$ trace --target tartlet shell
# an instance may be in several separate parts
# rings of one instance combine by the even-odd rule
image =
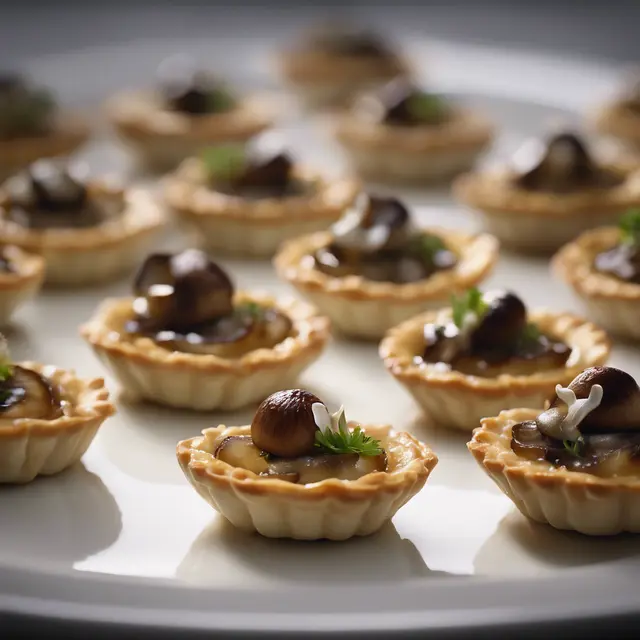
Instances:
[[[125,208],[121,215],[101,225],[80,229],[29,229],[0,216],[0,232],[4,242],[15,245],[29,252],[41,255],[46,262],[46,283],[61,286],[80,286],[112,280],[132,270],[152,246],[158,233],[165,225],[166,217],[162,208],[148,190],[139,188],[122,189],[96,181],[88,185],[90,197],[124,198]],[[0,191],[0,215],[9,202],[9,197],[6,191]]]
[[[171,170],[184,159],[197,154],[202,148],[217,145],[245,143],[271,126],[271,119],[264,106],[251,99],[244,100],[235,108],[227,112],[191,117],[164,109],[157,96],[152,93],[141,91],[115,95],[107,104],[107,114],[119,136],[137,157],[140,163],[151,170],[162,171]]]
[[[628,145],[636,151],[640,151],[640,115],[636,114],[632,112],[619,102],[615,102],[603,107],[595,113],[592,120],[594,127],[599,133],[611,136]]]
[[[0,272],[0,326],[6,325],[19,307],[35,296],[42,286],[45,276],[45,260],[40,256],[26,252],[15,246],[6,246],[3,251],[15,266],[16,271],[12,273]]]
[[[640,477],[601,478],[588,473],[569,471],[563,467],[556,467],[548,463],[527,460],[519,457],[510,447],[511,427],[518,422],[534,419],[542,409],[520,409],[503,411],[496,417],[486,417],[474,432],[468,448],[480,466],[525,516],[536,521],[549,524],[558,529],[575,531],[589,535],[613,535],[625,532],[640,533]]]
[[[294,173],[296,179],[315,188],[314,194],[279,198],[269,198],[250,200],[216,191],[204,183],[202,162],[194,157],[184,162],[166,182],[165,197],[166,201],[178,218],[196,231],[197,236],[208,249],[223,253],[254,257],[272,257],[283,241],[324,229],[337,220],[352,203],[359,191],[361,185],[355,180],[346,178],[334,180],[323,179],[319,174],[302,167],[297,168]]]
[[[311,50],[284,51],[278,56],[277,63],[281,74],[285,80],[299,95],[304,103],[309,107],[346,106],[356,95],[399,77],[407,77],[411,74],[407,62],[399,55],[390,56],[383,61],[367,56],[338,56]]]
[[[561,279],[568,284],[584,305],[588,316],[612,334],[636,340],[640,340],[640,285],[624,282],[610,276],[596,272],[593,268],[593,260],[597,254],[613,247],[620,240],[620,230],[616,227],[603,227],[585,232],[572,242],[564,246],[552,259],[552,271]]]
[[[483,173],[471,173],[458,177],[453,185],[453,194],[456,199],[480,214],[486,231],[495,235],[504,246],[525,252],[549,254],[587,229],[609,224],[631,207],[640,206],[640,174],[637,163],[626,158],[620,161],[601,164],[627,178],[619,187],[603,190],[586,190],[582,192],[561,196],[551,193],[528,191],[513,185],[514,174],[506,169]]]
[[[25,368],[33,370],[47,378],[54,387],[61,389],[71,405],[70,414],[53,420],[32,419],[26,418],[8,422],[0,420],[0,483],[28,483],[38,475],[51,475],[59,472],[79,461],[86,451],[102,423],[115,412],[115,408],[109,401],[109,394],[101,378],[85,380],[76,377],[75,372],[33,362],[16,363]]]
[[[215,444],[230,435],[249,435],[251,426],[231,427],[221,426],[203,431],[203,436],[182,441],[177,446],[178,461],[187,478],[199,494],[215,509],[236,527],[251,532],[256,531],[266,537],[311,540],[323,539],[340,540],[372,534],[395,515],[400,508],[421,490],[438,460],[436,455],[425,445],[407,433],[393,433],[389,426],[371,425],[362,427],[366,433],[381,440],[387,452],[388,464],[396,466],[389,472],[370,473],[355,481],[331,479],[307,485],[293,484],[282,480],[261,478],[252,472],[241,468],[235,468],[211,455]]]
[[[88,125],[79,114],[62,113],[57,119],[50,133],[39,136],[9,139],[0,141],[0,180],[3,180],[39,159],[70,155],[78,148],[87,141],[90,133]]]
[[[417,127],[391,126],[374,122],[366,122],[354,115],[345,115],[337,125],[336,136],[348,155],[356,173],[370,180],[406,182],[441,182],[470,169],[480,154],[487,149],[493,138],[494,126],[482,116],[465,110],[457,110],[452,120],[442,124]]]
[[[130,317],[132,298],[107,299],[100,305],[92,319],[80,328],[81,335],[91,346],[98,357],[109,369],[129,396],[173,407],[203,411],[235,409],[262,400],[274,392],[293,385],[302,371],[312,364],[320,355],[330,337],[330,322],[326,317],[320,316],[312,306],[296,300],[277,300],[267,294],[236,292],[237,302],[253,302],[273,306],[288,316],[293,323],[292,334],[273,348],[253,350],[239,358],[224,358],[213,355],[171,351],[161,348],[148,338],[122,339],[118,331],[122,321]]]
[[[380,344],[379,353],[387,369],[411,394],[426,414],[438,425],[459,430],[470,431],[476,427],[482,418],[496,414],[502,409],[543,406],[545,401],[553,396],[556,383],[567,385],[585,368],[604,364],[610,355],[610,343],[605,332],[593,324],[571,314],[537,310],[530,313],[529,317],[544,333],[561,340],[578,352],[575,361],[561,369],[548,370],[525,376],[505,374],[490,378],[466,375],[455,370],[443,371],[415,362],[414,358],[423,352],[423,324],[441,319],[441,312],[429,311],[409,320],[390,330]]]
[[[346,335],[373,340],[381,338],[389,328],[427,309],[440,307],[446,304],[453,293],[458,293],[478,284],[489,276],[498,258],[498,243],[490,234],[470,235],[446,229],[431,228],[422,230],[438,234],[459,256],[458,264],[451,270],[438,272],[424,281],[402,285],[369,281],[359,276],[351,276],[338,278],[327,275],[314,268],[308,257],[317,249],[327,245],[331,239],[330,232],[322,232],[292,240],[284,244],[274,259],[274,265],[280,277],[286,280],[330,318],[334,327]]]

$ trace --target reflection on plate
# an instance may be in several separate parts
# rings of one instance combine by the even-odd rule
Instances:
[[[15,560],[19,562],[23,554],[32,562],[37,559],[43,564],[52,559],[57,565],[70,566],[107,548],[117,540],[122,530],[121,514],[114,498],[97,475],[86,470],[82,464],[77,465],[54,476],[40,477],[26,485],[0,487],[0,499],[2,503],[2,540],[11,539]]]

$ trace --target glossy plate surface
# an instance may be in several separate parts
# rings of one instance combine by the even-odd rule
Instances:
[[[301,543],[268,540],[234,531],[203,502],[186,482],[175,461],[175,443],[217,423],[246,424],[253,410],[223,415],[197,415],[119,402],[118,415],[106,423],[79,467],[23,487],[0,487],[0,609],[86,620],[218,630],[256,631],[421,629],[436,634],[439,629],[580,617],[638,611],[637,576],[640,569],[640,542],[637,538],[591,539],[527,522],[478,468],[465,447],[466,435],[428,427],[410,398],[385,371],[374,345],[336,341],[300,381],[332,405],[344,404],[351,419],[388,423],[416,434],[434,448],[441,460],[426,487],[377,536],[340,543]],[[433,42],[424,52],[421,43],[409,43],[418,60],[429,58],[432,82],[485,109],[504,129],[491,157],[512,151],[525,137],[558,120],[567,121],[615,88],[615,74],[605,66]],[[8,334],[14,356],[72,367],[86,377],[105,374],[77,333],[77,325],[88,318],[103,297],[128,293],[128,281],[116,285],[74,292],[48,291],[16,317],[16,325]],[[116,87],[145,80],[157,61],[185,44],[164,41],[75,53],[30,63],[29,70],[83,103],[97,102]],[[504,254],[489,285],[515,289],[529,305],[580,311],[562,285],[549,279],[547,262]],[[334,172],[342,162],[329,138],[326,119],[302,120],[285,97],[267,95],[280,110],[283,134],[301,158]],[[422,221],[454,228],[476,229],[476,218],[456,206],[443,191],[401,191]],[[223,260],[240,286],[293,294],[277,281],[268,263]],[[273,86],[261,52],[267,43],[257,43],[237,53],[238,75],[247,85]],[[84,154],[94,170],[128,171],[126,154],[105,134]],[[616,344],[612,363],[640,376],[640,355],[636,347]],[[200,55],[216,55],[215,43],[195,41],[188,48]],[[173,230],[167,236],[167,246],[179,248],[183,241]]]

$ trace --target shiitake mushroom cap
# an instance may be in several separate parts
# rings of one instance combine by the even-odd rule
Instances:
[[[37,372],[14,364],[11,368],[11,375],[0,383],[0,418],[9,419],[31,418],[36,419],[52,419],[61,416],[61,407],[60,400],[54,390],[46,379]]]
[[[315,421],[312,409],[313,403],[321,403],[320,399],[309,391],[297,389],[276,392],[264,400],[258,408],[251,424],[251,435],[256,447],[275,456],[284,457],[296,457],[310,454],[314,451],[315,435],[318,428]]]

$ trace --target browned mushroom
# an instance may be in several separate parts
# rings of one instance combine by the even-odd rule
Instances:
[[[275,456],[284,457],[292,457],[308,455],[314,451],[315,435],[318,428],[315,421],[312,409],[313,403],[322,403],[315,395],[307,391],[299,389],[294,389],[276,392],[263,401],[256,412],[251,425],[251,433],[253,440],[257,447]]]
[[[584,143],[576,134],[567,132],[554,135],[544,143],[536,141],[534,150],[529,145],[518,155],[522,157],[524,151],[531,151],[520,165],[518,175],[515,180],[517,185],[525,189],[563,193],[587,188],[608,188],[621,184],[623,178],[599,165],[592,157]]]
[[[214,452],[214,456],[224,462],[232,466],[247,469],[257,474],[268,473],[268,466],[265,457],[260,450],[254,443],[251,436],[247,436],[238,435],[224,438],[219,444]]]
[[[11,367],[11,375],[0,383],[0,416],[4,419],[14,420],[22,418],[45,419],[53,419],[61,415],[61,401],[46,379],[35,371],[15,365]]]

